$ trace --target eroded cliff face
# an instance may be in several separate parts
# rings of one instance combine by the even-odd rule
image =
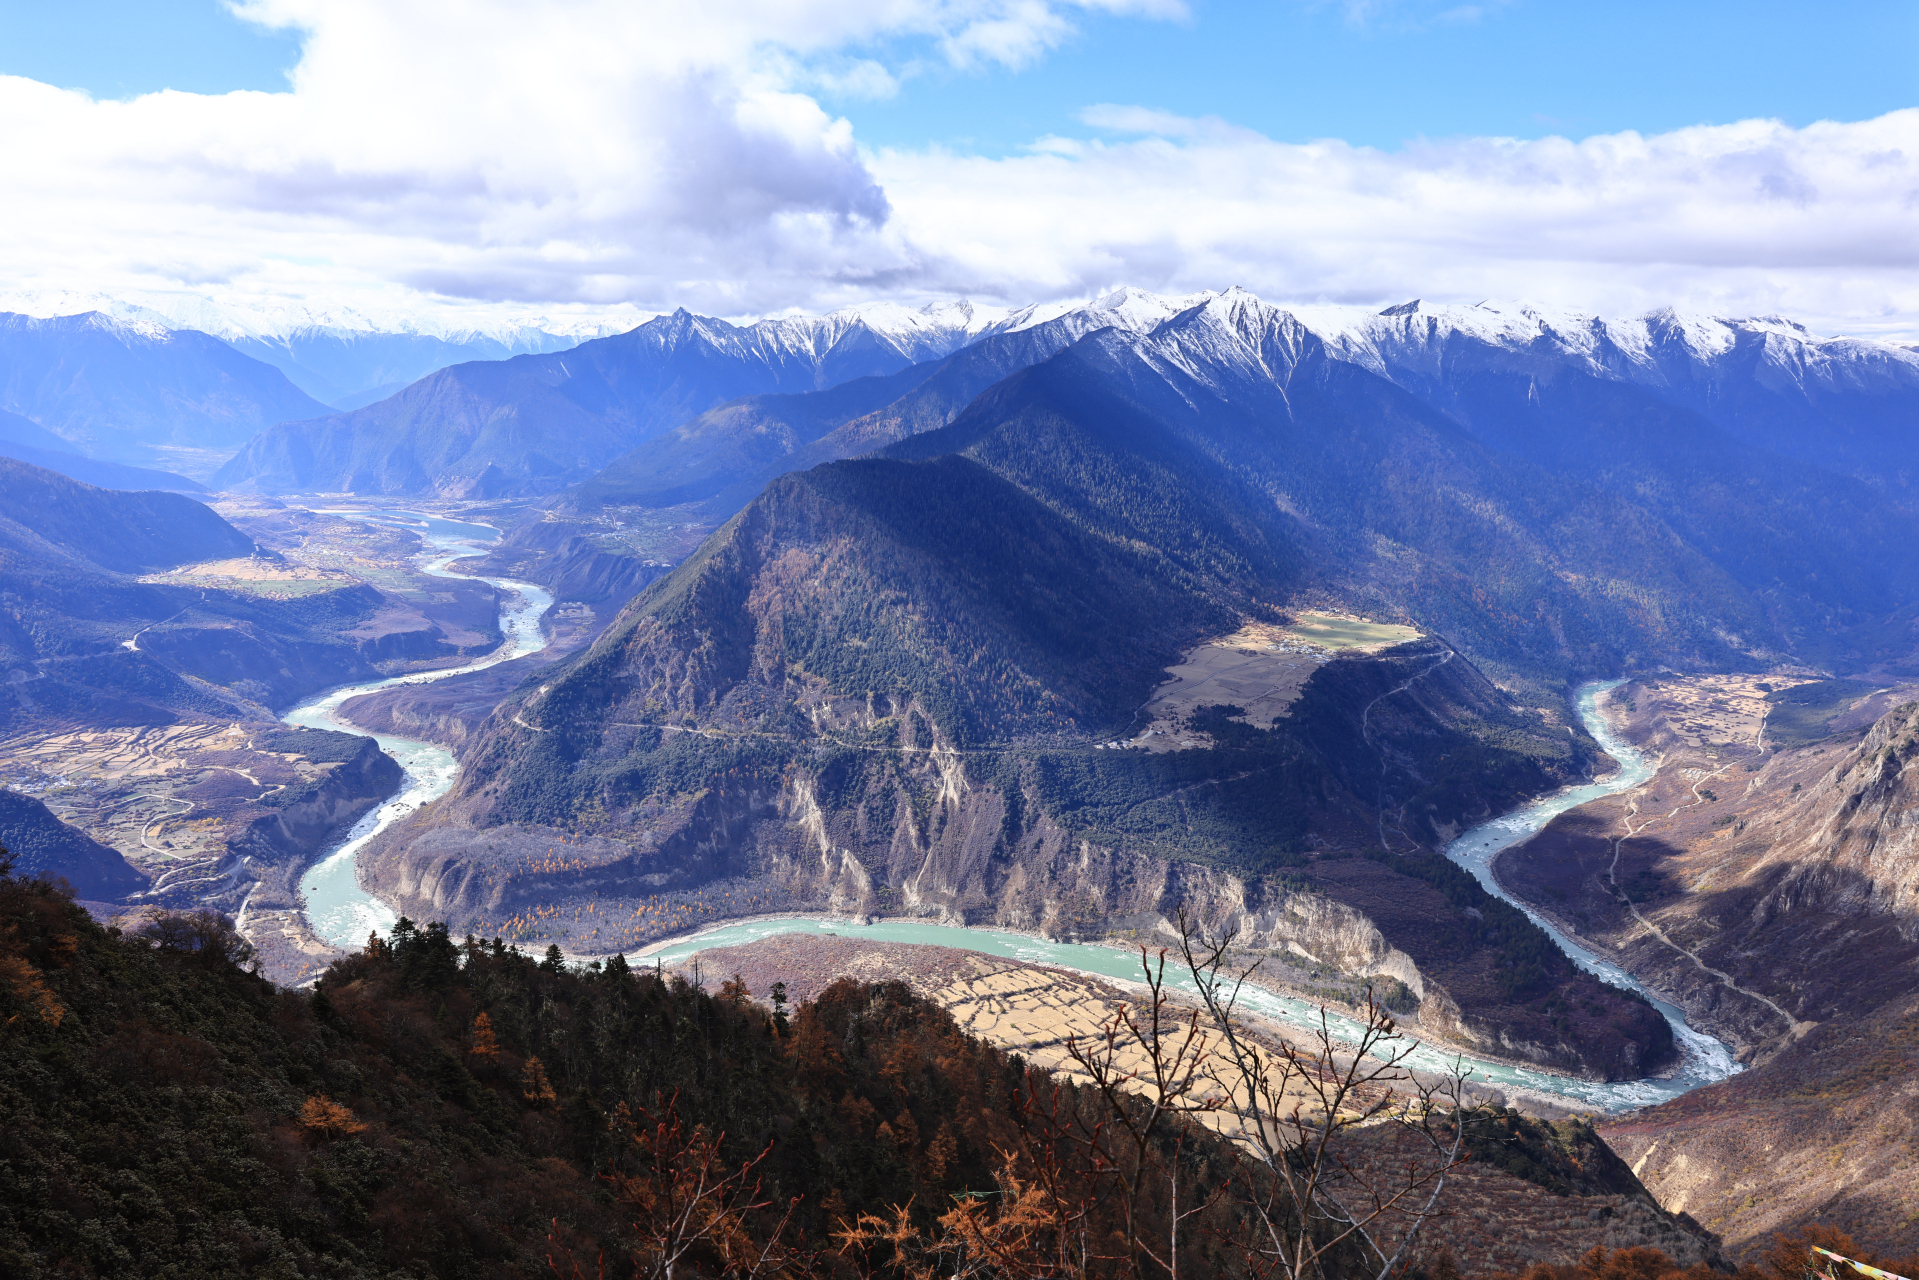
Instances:
[[[251,817],[228,838],[229,857],[218,870],[224,882],[195,887],[193,904],[210,904],[235,915],[239,927],[258,950],[263,972],[273,981],[290,985],[309,979],[340,953],[315,935],[305,915],[299,880],[330,840],[398,790],[404,775],[399,765],[368,738],[350,759],[336,764],[286,802]]]
[[[1788,803],[1773,821],[1773,841],[1749,877],[1766,885],[1749,910],[1755,926],[1782,922],[1797,912],[1813,909],[1839,916],[1886,918],[1907,941],[1919,941],[1919,703],[1908,703],[1887,713],[1812,786],[1800,788],[1796,803]]]
[[[1467,922],[1437,891],[1362,858],[1321,858],[1281,875],[1248,876],[1099,842],[1048,816],[1036,788],[978,776],[958,750],[934,748],[866,761],[857,778],[795,770],[775,786],[746,782],[711,788],[678,806],[658,806],[642,829],[606,834],[524,823],[397,828],[364,857],[365,876],[397,909],[421,919],[447,919],[455,931],[497,932],[500,923],[589,902],[584,918],[622,918],[660,900],[687,901],[725,885],[733,898],[863,919],[895,917],[1038,932],[1067,940],[1175,938],[1179,913],[1209,932],[1235,931],[1241,949],[1380,985],[1397,980],[1420,1002],[1420,1033],[1476,1052],[1603,1079],[1638,1077],[1660,1065],[1643,1044],[1572,1040],[1554,1033],[1548,1020],[1486,996],[1485,957],[1444,942],[1446,921]],[[1404,908],[1384,926],[1341,895],[1398,900]],[[836,714],[866,719],[875,709],[856,699]],[[653,910],[665,933],[691,922]],[[604,934],[592,949],[620,949]]]

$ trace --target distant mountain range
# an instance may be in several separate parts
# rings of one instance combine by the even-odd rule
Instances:
[[[78,452],[109,461],[203,474],[262,428],[272,423],[324,414],[328,408],[299,390],[281,372],[206,334],[117,319],[98,312],[45,319],[0,312],[0,409],[24,417]]]
[[[458,365],[435,373],[376,405],[312,422],[284,424],[255,438],[212,482],[231,491],[286,492],[343,491],[404,495],[484,496],[553,491],[586,478],[624,452],[717,405],[742,395],[823,390],[862,377],[888,374],[949,353],[977,339],[976,312],[963,305],[918,312],[897,308],[839,312],[821,318],[763,321],[745,328],[679,311],[618,335],[581,344],[572,351]]]
[[[958,306],[919,312],[880,307],[740,327],[682,312],[580,347],[499,367],[443,370],[377,407],[264,433],[219,474],[221,486],[272,492],[356,491],[415,496],[540,494],[587,482],[568,504],[574,510],[714,501],[721,515],[737,509],[779,471],[861,453],[950,420],[986,387],[1105,326],[1142,333],[1196,307],[1225,304],[1244,293],[1168,298],[1122,289],[1083,306],[1031,308],[1005,315]],[[1781,318],[1720,319],[1661,312],[1625,322],[1514,305],[1433,308],[1414,302],[1376,312],[1355,308],[1290,308],[1283,312],[1330,357],[1376,373],[1450,416],[1479,412],[1476,430],[1498,434],[1485,409],[1468,406],[1496,382],[1522,387],[1563,370],[1639,388],[1654,400],[1699,414],[1749,445],[1884,484],[1903,485],[1896,462],[1904,424],[1919,401],[1919,351],[1879,340],[1823,339]]]
[[[0,292],[0,309],[42,318],[97,312],[121,321],[168,330],[194,330],[221,339],[243,353],[280,369],[300,390],[334,410],[352,409],[376,401],[443,367],[467,361],[505,359],[517,354],[565,350],[584,340],[625,331],[646,318],[645,313],[599,312],[591,316],[539,315],[519,309],[501,315],[448,317],[405,310],[316,308],[298,304],[267,305],[219,302],[195,295],[145,296],[132,301],[103,294],[30,291]]]

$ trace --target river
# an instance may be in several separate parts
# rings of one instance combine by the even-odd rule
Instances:
[[[1654,767],[1607,726],[1595,707],[1598,695],[1621,682],[1586,684],[1576,695],[1582,723],[1622,767],[1603,780],[1561,790],[1466,831],[1443,848],[1445,855],[1474,874],[1488,891],[1525,911],[1578,965],[1608,982],[1645,993],[1672,1025],[1683,1050],[1682,1064],[1671,1077],[1612,1083],[1588,1082],[1535,1069],[1463,1058],[1476,1082],[1558,1096],[1577,1108],[1617,1112],[1657,1103],[1742,1070],[1725,1044],[1687,1025],[1681,1010],[1650,995],[1630,974],[1590,953],[1503,889],[1489,870],[1495,854],[1535,833],[1560,813],[1596,798],[1630,789],[1650,778]],[[446,748],[393,735],[375,734],[376,741],[399,761],[407,777],[398,796],[362,818],[301,882],[309,919],[317,934],[335,945],[357,949],[372,931],[387,932],[397,919],[391,909],[358,885],[354,855],[378,832],[451,788],[458,766]],[[1137,953],[1109,945],[1056,942],[1028,934],[889,919],[862,926],[831,919],[780,916],[722,925],[645,949],[647,958],[677,964],[701,949],[744,943],[783,933],[829,933],[892,942],[932,944],[1060,966],[1110,978],[1138,980]],[[506,642],[489,656],[459,667],[347,686],[303,702],[282,718],[289,723],[366,734],[335,714],[347,698],[395,685],[439,680],[536,652],[545,644],[537,624],[552,598],[537,586],[503,579],[485,579],[510,594],[501,620]],[[336,514],[404,526],[420,534],[430,549],[426,572],[452,577],[445,564],[484,549],[498,530],[408,512],[340,512]],[[1321,1008],[1309,1002],[1247,987],[1240,998],[1249,1010],[1291,1025],[1317,1027]],[[1439,1073],[1450,1070],[1459,1055],[1422,1045],[1409,1064]],[[1359,1028],[1350,1018],[1328,1011],[1335,1034],[1354,1035]],[[1170,975],[1170,986],[1190,993],[1192,980]]]
[[[371,932],[388,932],[398,919],[392,910],[357,884],[356,853],[379,832],[450,789],[459,771],[452,753],[440,745],[389,734],[370,735],[400,764],[406,777],[397,796],[362,817],[303,878],[300,885],[310,925],[321,938],[339,947],[359,948]],[[479,670],[540,651],[547,642],[538,624],[553,600],[543,588],[507,579],[483,578],[509,595],[500,620],[504,643],[486,656],[460,666],[344,686],[304,701],[281,717],[287,724],[367,735],[368,731],[338,717],[340,704],[359,695],[399,685],[428,683]],[[464,578],[445,568],[451,561],[481,553],[500,535],[498,529],[404,511],[337,511],[330,514],[402,527],[419,534],[428,549],[422,568],[433,577]]]

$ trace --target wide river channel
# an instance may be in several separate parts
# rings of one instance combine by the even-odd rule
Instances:
[[[1681,1010],[1647,992],[1630,974],[1578,945],[1495,882],[1490,869],[1496,853],[1529,837],[1560,813],[1594,799],[1633,788],[1651,777],[1653,766],[1614,733],[1595,708],[1597,697],[1618,682],[1589,684],[1578,691],[1577,707],[1585,727],[1622,766],[1603,780],[1564,789],[1465,831],[1442,852],[1475,875],[1489,892],[1526,912],[1577,965],[1615,985],[1644,993],[1670,1022],[1683,1049],[1683,1061],[1672,1076],[1614,1083],[1587,1082],[1536,1069],[1465,1058],[1437,1047],[1420,1046],[1409,1065],[1443,1073],[1459,1060],[1480,1083],[1560,1096],[1577,1108],[1617,1112],[1657,1103],[1742,1070],[1725,1044],[1687,1025]],[[705,948],[739,944],[783,933],[837,934],[891,942],[932,944],[1059,966],[1110,978],[1136,981],[1141,976],[1137,952],[1115,946],[1058,942],[1027,934],[898,920],[861,925],[834,919],[778,916],[721,925],[646,948],[645,957],[672,965]],[[458,763],[444,747],[388,734],[373,735],[406,773],[398,796],[362,818],[301,882],[310,921],[317,934],[335,945],[357,949],[372,931],[386,932],[397,919],[391,909],[358,885],[354,855],[378,832],[451,789]],[[355,696],[396,685],[440,680],[536,652],[545,644],[538,624],[552,597],[531,584],[488,578],[510,596],[500,619],[506,641],[493,654],[459,667],[345,686],[301,703],[282,718],[289,724],[367,734],[337,715],[341,703]],[[448,562],[480,552],[499,535],[493,528],[399,511],[336,513],[407,528],[419,534],[429,547],[426,572],[449,577]],[[1322,1011],[1316,1004],[1249,987],[1240,996],[1247,1010],[1296,1026],[1317,1028]],[[1358,1025],[1336,1011],[1325,1012],[1336,1035],[1356,1034]],[[1191,978],[1174,978],[1168,965],[1169,986],[1192,991]]]

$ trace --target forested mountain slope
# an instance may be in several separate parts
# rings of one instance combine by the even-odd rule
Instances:
[[[640,1274],[683,1241],[676,1272],[740,1273],[770,1245],[789,1273],[909,1278],[920,1258],[842,1246],[863,1213],[930,1235],[947,1209],[1057,1159],[1068,1206],[1084,1191],[1090,1230],[1121,1241],[1123,1196],[1067,1134],[1076,1119],[1114,1115],[1106,1102],[959,1031],[950,1015],[900,983],[835,982],[795,1011],[773,1014],[732,981],[713,996],[676,976],[615,964],[578,967],[404,922],[390,941],[334,964],[310,992],[276,989],[247,971],[246,948],[218,916],[167,916],[129,934],[103,930],[45,883],[0,875],[0,1266],[18,1278],[260,1274],[352,1280],[393,1276],[530,1277],[554,1273]],[[1688,1257],[1714,1256],[1711,1237],[1661,1211],[1583,1122],[1541,1123],[1494,1110],[1468,1114],[1472,1162],[1448,1183],[1441,1206],[1468,1224],[1491,1215],[1548,1228],[1507,1234],[1489,1251],[1482,1231],[1449,1232],[1511,1263],[1651,1238]],[[1162,1116],[1149,1139],[1134,1228],[1147,1241],[1167,1239],[1171,1211],[1182,1212],[1180,1270],[1226,1278],[1260,1273],[1244,1265],[1254,1220],[1240,1205],[1260,1175],[1208,1130]],[[1371,1274],[1357,1245],[1323,1255],[1328,1280]],[[1134,1274],[1125,1250],[1108,1248],[1086,1274],[1099,1280]],[[1375,1126],[1334,1144],[1339,1156],[1377,1159]],[[676,1233],[674,1211],[692,1204],[692,1232]],[[750,1165],[738,1191],[721,1182]]]

